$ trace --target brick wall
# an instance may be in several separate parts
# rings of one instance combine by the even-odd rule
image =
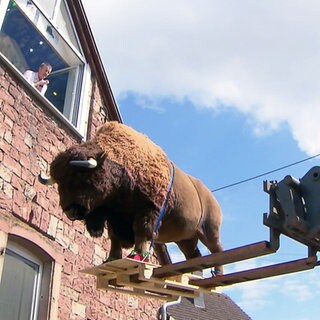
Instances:
[[[72,222],[67,219],[59,207],[59,200],[56,187],[47,187],[42,185],[37,181],[37,177],[41,170],[46,171],[52,159],[56,154],[72,144],[79,142],[79,138],[63,124],[41,104],[41,100],[28,88],[21,81],[7,66],[0,62],[0,201],[0,219],[11,225],[18,225],[31,230],[35,235],[39,235],[58,253],[63,256],[61,281],[58,305],[59,305],[59,319],[86,319],[90,320],[105,319],[155,319],[157,311],[161,304],[158,300],[148,299],[96,290],[94,277],[88,277],[80,273],[79,270],[99,264],[105,259],[109,246],[106,232],[104,237],[97,239],[91,238],[81,222]],[[94,84],[92,93],[90,135],[93,135],[99,125],[106,121],[107,115],[105,107],[100,99],[99,88]]]

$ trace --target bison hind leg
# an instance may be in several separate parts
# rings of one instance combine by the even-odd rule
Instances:
[[[161,266],[162,265],[172,264],[172,262],[169,253],[165,244],[158,243],[154,243],[154,251],[158,260]]]
[[[186,259],[197,258],[195,257],[200,257],[201,255],[200,251],[197,245],[198,243],[198,237],[194,237],[194,238],[177,242],[176,243],[184,255]]]
[[[224,250],[220,241],[219,230],[216,228],[204,228],[207,226],[203,225],[203,230],[199,235],[200,241],[209,249],[212,254],[216,253],[221,252]],[[220,266],[215,266],[214,270],[216,275],[222,275],[223,273],[223,266],[218,265]]]
[[[195,238],[187,240],[180,241],[176,243],[185,256],[186,260],[202,256],[201,255],[201,253],[197,245],[198,243],[198,237],[195,237]],[[220,252],[223,250],[221,245],[219,239],[215,239],[214,241],[209,243],[209,245],[207,245],[208,243],[203,242],[201,238],[201,242],[209,249],[211,253]],[[214,274],[217,275],[222,275],[223,273],[223,266],[215,266],[214,270]]]

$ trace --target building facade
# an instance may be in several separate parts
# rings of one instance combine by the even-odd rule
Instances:
[[[37,177],[41,171],[46,172],[55,155],[69,146],[92,137],[100,125],[107,121],[122,121],[82,6],[81,1],[65,0],[0,0],[0,273],[1,277],[0,292],[0,316],[2,320],[25,319],[84,319],[88,320],[107,319],[155,319],[162,301],[97,290],[94,277],[84,275],[79,270],[100,264],[106,257],[109,247],[107,230],[102,238],[95,239],[90,237],[82,223],[69,221],[59,207],[59,199],[56,187],[47,187],[39,183]],[[44,95],[23,76],[26,70],[36,71],[42,62],[48,62],[52,67],[47,90]]]

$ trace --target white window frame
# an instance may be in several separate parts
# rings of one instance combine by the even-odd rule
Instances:
[[[59,34],[69,48],[77,57],[81,61],[83,68],[82,75],[78,76],[80,72],[79,67],[70,67],[76,69],[76,81],[74,81],[72,88],[66,88],[66,100],[64,112],[62,114],[49,100],[42,96],[40,94],[32,85],[27,82],[19,70],[0,52],[0,60],[4,61],[22,80],[39,98],[45,100],[44,104],[48,107],[71,129],[82,139],[85,139],[87,132],[90,104],[90,100],[86,98],[91,95],[92,86],[91,79],[91,72],[90,67],[86,61],[82,51],[81,53],[66,36],[62,34],[55,22],[57,14],[57,11],[60,7],[61,2],[66,0],[56,0],[54,12],[52,17],[49,17],[41,6],[41,1],[37,0],[32,1],[37,8],[48,20]],[[11,0],[0,0],[0,29],[1,29],[8,5]],[[65,3],[68,12],[69,18],[73,28],[74,29],[73,23],[67,4]],[[76,40],[81,51],[80,41],[75,31]],[[77,108],[77,115],[76,120],[73,113],[76,106]],[[45,36],[45,33],[41,33],[42,36]],[[52,41],[47,37],[48,42]],[[22,0],[17,0],[18,2]]]

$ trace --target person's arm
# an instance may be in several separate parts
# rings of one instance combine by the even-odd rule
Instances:
[[[49,80],[41,79],[43,80],[40,80],[34,83],[34,86],[39,89],[40,87],[40,89],[44,87],[47,87],[48,83],[49,85]],[[43,91],[41,90],[40,90],[41,92]]]
[[[29,83],[31,84],[40,91],[42,95],[44,95],[47,89],[47,86],[49,82],[50,81],[46,80],[43,79],[36,82],[35,81],[35,75],[36,73],[30,70],[27,70],[24,74],[24,76]]]
[[[44,85],[43,86],[40,91],[43,96],[44,96],[47,89],[47,85],[46,84]]]

